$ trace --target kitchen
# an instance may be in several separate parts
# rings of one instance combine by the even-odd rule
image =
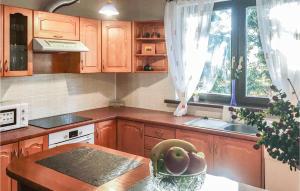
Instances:
[[[188,105],[188,115],[177,117],[173,114],[182,96],[176,97],[175,93],[180,85],[173,86],[176,69],[171,64],[166,44],[167,36],[165,32],[168,27],[162,20],[167,18],[166,1],[162,0],[149,1],[127,0],[118,0],[113,3],[120,15],[115,16],[104,16],[97,12],[108,2],[95,0],[79,1],[67,6],[60,5],[63,1],[37,0],[24,1],[16,0],[2,0],[0,8],[1,49],[0,56],[3,70],[1,80],[1,107],[5,108],[6,102],[14,101],[18,105],[7,104],[10,110],[16,108],[22,117],[17,121],[26,125],[19,124],[20,128],[8,131],[3,130],[0,134],[1,150],[1,190],[16,190],[16,182],[11,178],[12,174],[6,176],[6,168],[12,160],[43,151],[67,143],[80,142],[91,143],[147,158],[150,156],[151,150],[158,142],[169,139],[181,139],[193,143],[199,151],[204,152],[207,165],[207,174],[222,177],[243,184],[271,190],[299,190],[299,170],[291,171],[287,165],[272,159],[264,149],[255,150],[253,147],[258,139],[253,132],[249,133],[244,127],[237,131],[221,129],[225,122],[231,122],[231,113],[227,111],[232,97],[227,95],[222,104],[218,98],[212,102],[213,94],[202,94]],[[257,104],[242,102],[241,95],[237,95],[238,104],[259,110],[267,107],[261,99],[256,99]],[[226,94],[230,93],[231,80],[223,79],[228,86],[222,86]],[[27,46],[20,55],[12,56],[18,46]],[[229,5],[223,2],[215,5],[217,10],[227,9]],[[17,66],[13,62],[26,64],[20,68],[11,69]],[[293,84],[299,93],[297,77]],[[228,11],[220,12],[225,19],[228,15]],[[225,22],[220,26],[225,28],[229,24]],[[268,84],[265,77],[258,80],[266,80],[261,84]],[[191,72],[204,70],[192,68]],[[177,115],[186,111],[178,109]],[[144,179],[140,178],[129,187]],[[249,78],[250,82],[257,83],[254,79]],[[240,7],[250,5],[240,3]],[[48,11],[54,7],[55,13]],[[198,118],[210,118],[205,121]],[[266,89],[266,85],[258,88]],[[293,102],[295,96],[290,96]],[[13,36],[14,31],[19,34]],[[243,62],[239,59],[235,63]],[[234,45],[235,39],[231,37]],[[27,26],[21,27],[26,22]],[[62,47],[59,42],[64,42]],[[4,60],[9,60],[10,65]],[[50,49],[54,46],[55,50]]]

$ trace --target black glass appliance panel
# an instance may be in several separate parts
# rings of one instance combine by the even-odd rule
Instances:
[[[86,121],[91,120],[91,118],[87,118],[85,117],[79,116],[72,114],[64,114],[66,115],[62,115],[50,117],[33,120],[31,120],[29,121],[29,125],[30,125],[46,129],[49,129],[62,126],[76,123]]]

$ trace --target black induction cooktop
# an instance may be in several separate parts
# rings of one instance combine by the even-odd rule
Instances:
[[[62,126],[86,121],[91,120],[91,118],[87,118],[85,117],[79,116],[72,114],[63,114],[65,115],[61,115],[44,118],[34,120],[30,120],[29,122],[29,126],[30,125],[46,129],[49,129]]]

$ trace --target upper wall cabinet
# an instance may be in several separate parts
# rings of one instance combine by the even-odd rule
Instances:
[[[103,21],[102,24],[102,72],[131,72],[131,39],[132,41],[131,32],[131,22],[119,21]]]
[[[1,49],[0,54],[0,77],[3,76],[3,51],[4,47],[3,46],[3,22],[4,24],[3,19],[3,5],[0,5],[0,51]]]
[[[64,15],[57,14],[38,11],[34,11],[34,37],[45,38],[61,39],[70,40],[79,40],[79,17],[68,16]]]
[[[4,62],[3,66],[4,70],[3,76],[21,76],[32,75],[32,14],[33,14],[31,10],[20,8],[4,6],[4,49],[3,47],[4,53],[3,58]]]
[[[101,72],[101,22],[96,20],[81,18],[80,19],[80,40],[90,49],[88,50],[90,51],[81,53],[81,68],[80,72],[83,73],[88,73]]]

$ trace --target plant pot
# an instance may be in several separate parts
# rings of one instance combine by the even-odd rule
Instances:
[[[193,95],[193,100],[194,102],[198,102],[199,100],[199,95]]]

